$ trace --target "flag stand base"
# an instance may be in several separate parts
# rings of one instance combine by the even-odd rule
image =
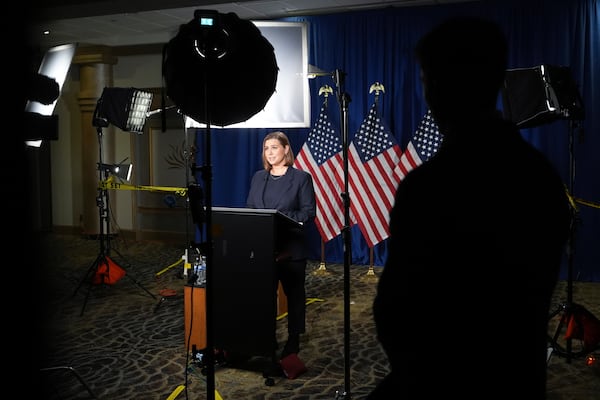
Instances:
[[[378,281],[378,277],[375,272],[373,266],[371,265],[368,270],[363,276],[363,280],[367,281],[368,282],[374,282]]]
[[[313,273],[315,275],[330,275],[331,273],[331,271],[327,270],[326,266],[324,262],[321,262],[318,269],[314,270]]]

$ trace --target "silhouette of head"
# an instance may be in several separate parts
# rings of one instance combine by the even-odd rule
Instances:
[[[416,46],[415,53],[421,68],[421,76],[426,100],[436,121],[444,132],[443,126],[453,125],[456,121],[463,121],[467,118],[475,119],[480,115],[495,112],[497,99],[502,86],[507,65],[507,41],[500,27],[494,22],[475,17],[454,17],[443,22],[421,38]]]

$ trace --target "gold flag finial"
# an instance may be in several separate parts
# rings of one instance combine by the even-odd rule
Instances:
[[[333,94],[333,89],[328,85],[323,85],[319,90],[319,95],[325,94],[324,95],[326,99],[330,93]]]
[[[378,96],[380,91],[384,93],[385,91],[383,84],[377,82],[371,85],[369,93],[371,93],[374,91],[375,91],[375,95]]]

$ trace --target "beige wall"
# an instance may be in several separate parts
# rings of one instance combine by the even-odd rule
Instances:
[[[58,140],[49,142],[51,155],[52,221],[54,227],[80,227],[84,207],[90,207],[84,204],[82,197],[82,132],[81,113],[78,101],[80,86],[79,65],[72,65],[66,80],[55,111],[59,119],[59,131]],[[161,69],[161,52],[153,54],[146,54],[126,56],[119,55],[117,64],[113,66],[114,87],[154,88],[162,86]],[[123,230],[133,230],[134,223],[133,191],[109,191],[109,196],[115,200],[115,209],[111,211],[116,220],[110,223]],[[124,132],[114,127],[108,127],[115,131],[114,149],[109,149],[114,155],[115,163],[127,158],[132,161],[135,141],[141,139],[140,134]]]

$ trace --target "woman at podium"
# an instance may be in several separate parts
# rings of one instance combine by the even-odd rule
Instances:
[[[302,224],[313,220],[316,215],[316,203],[312,177],[309,173],[293,167],[295,157],[288,138],[283,132],[275,131],[267,134],[263,140],[262,158],[264,169],[257,171],[252,178],[246,206],[250,208],[263,209],[275,209]],[[304,230],[300,224],[299,228],[291,230],[277,238],[276,249],[276,274],[287,298],[288,312],[288,338],[281,355],[282,359],[290,354],[299,352],[300,334],[305,333],[305,304],[306,300],[305,275],[307,260],[307,245]]]

